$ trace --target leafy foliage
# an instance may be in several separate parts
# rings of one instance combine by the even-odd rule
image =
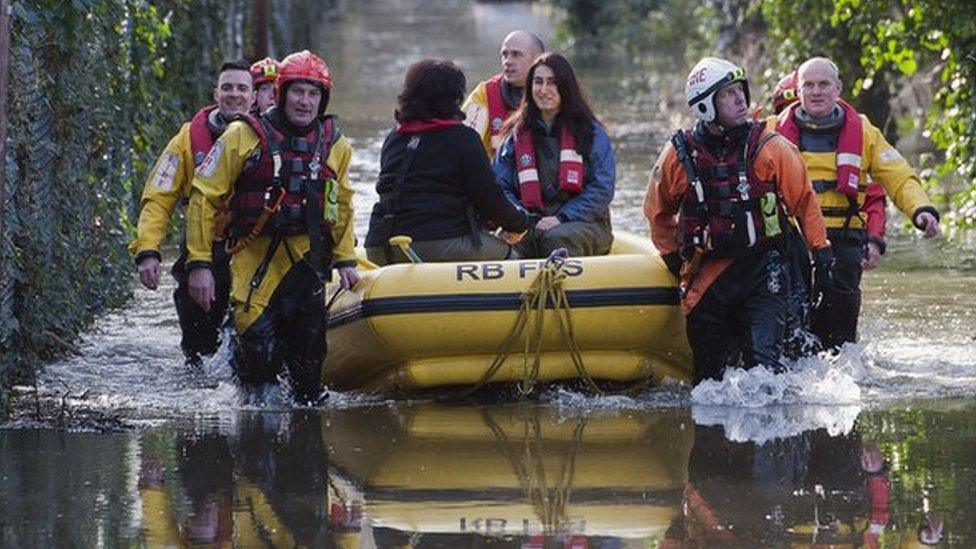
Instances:
[[[976,80],[976,18],[972,17],[973,0],[695,0],[687,3],[668,0],[548,0],[565,14],[560,26],[561,42],[583,55],[589,51],[624,50],[629,59],[646,69],[662,68],[674,75],[675,61],[689,67],[697,56],[718,54],[744,63],[750,72],[754,97],[768,97],[779,78],[809,57],[826,55],[838,63],[845,88],[845,95],[894,142],[899,134],[911,136],[918,157],[913,159],[922,169],[921,176],[954,209],[950,216],[961,226],[976,227],[976,96],[973,91]],[[894,112],[892,105],[910,105]],[[674,80],[681,81],[683,68]]]
[[[128,298],[132,267],[124,246],[132,236],[143,181],[165,143],[194,111],[212,100],[213,76],[225,60],[257,57],[252,44],[244,42],[251,29],[251,0],[15,0],[12,4],[11,48],[4,209],[3,255],[0,266],[4,270],[0,292],[0,388],[31,380],[39,363],[75,347],[70,341],[102,311],[122,304]],[[292,0],[275,4],[271,36],[290,49],[310,46],[314,29],[321,32],[323,17],[335,15],[337,0]]]
[[[709,9],[703,1],[688,2],[672,0],[549,0],[552,5],[561,9],[564,15],[557,32],[557,40],[580,56],[611,53],[623,55],[639,65],[653,65],[656,60],[665,63],[679,61],[692,44],[703,41],[708,28],[701,24],[700,14]]]
[[[762,0],[761,12],[768,25],[767,32],[781,66],[791,66],[809,55],[825,55],[839,62],[848,89],[859,96],[859,107],[877,105],[895,86],[904,87],[910,77],[932,93],[932,101],[923,105],[924,137],[929,138],[940,153],[929,178],[932,184],[938,184],[952,198],[957,222],[968,227],[976,225],[976,99],[972,85],[976,80],[976,20],[972,16],[972,2],[968,0],[939,0],[868,2],[861,0]]]

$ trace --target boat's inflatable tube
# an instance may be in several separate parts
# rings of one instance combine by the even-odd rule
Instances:
[[[338,390],[406,390],[447,386],[470,386],[482,379],[516,320],[522,297],[545,263],[545,259],[513,261],[396,265],[365,271],[355,289],[340,293],[330,309],[327,356],[322,372],[325,383]],[[567,275],[564,283],[576,338],[587,374],[594,379],[628,382],[650,378],[656,382],[667,376],[682,379],[690,378],[690,358],[675,280],[648,240],[633,235],[617,233],[611,255],[568,259],[563,267]],[[538,381],[569,380],[579,376],[558,328],[554,311],[549,311],[544,323]],[[505,363],[490,380],[494,382],[513,382],[524,378],[520,339]]]

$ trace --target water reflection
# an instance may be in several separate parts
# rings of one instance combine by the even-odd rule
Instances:
[[[448,546],[504,540],[514,546],[572,539],[575,547],[591,538],[655,539],[661,537],[679,511],[693,431],[687,412],[561,417],[555,410],[536,406],[469,409],[423,406],[400,409],[384,408],[368,415],[356,411],[334,414],[322,430],[330,445],[330,461],[336,499],[362,507],[370,520],[378,547],[412,538],[414,546]]]
[[[976,460],[970,449],[976,440],[976,408],[863,412],[852,429],[837,421],[790,434],[751,439],[731,421],[696,426],[690,410],[582,410],[532,404],[478,407],[393,403],[362,408],[239,413],[216,419],[170,424],[116,436],[0,430],[0,546],[297,547],[448,547],[493,545],[507,547],[908,547],[928,541],[969,548],[974,543]]]

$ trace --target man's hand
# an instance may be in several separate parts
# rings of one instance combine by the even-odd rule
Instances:
[[[198,267],[191,271],[188,278],[188,292],[191,298],[205,311],[209,311],[214,300],[214,288],[215,284],[212,272],[209,268],[203,267]]]
[[[863,270],[871,270],[878,266],[882,256],[880,247],[876,242],[868,241],[866,249],[866,257],[861,262],[861,266]]]
[[[553,216],[545,216],[540,219],[535,226],[535,229],[540,232],[544,232],[557,226],[562,222],[557,217]]]
[[[932,238],[940,235],[942,231],[938,220],[931,212],[923,211],[916,216],[915,223],[924,233],[924,238]]]
[[[360,279],[356,267],[338,267],[339,280],[341,288],[347,290],[353,287]]]
[[[160,276],[160,262],[158,258],[150,255],[142,259],[138,264],[138,273],[140,281],[145,288],[152,290],[157,290]]]

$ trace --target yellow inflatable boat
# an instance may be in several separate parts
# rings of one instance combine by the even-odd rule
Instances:
[[[402,391],[451,386],[472,386],[481,382],[554,381],[588,377],[596,381],[637,382],[645,379],[656,383],[666,376],[684,380],[690,377],[690,360],[675,280],[647,238],[618,232],[610,255],[567,259],[562,267],[572,335],[561,329],[557,310],[550,308],[542,315],[541,330],[536,316],[527,321],[521,333],[510,341],[508,358],[486,380],[486,375],[518,321],[523,295],[547,264],[544,260],[395,265],[364,270],[362,279],[353,290],[339,293],[330,309],[327,357],[323,364],[322,377],[332,389]],[[527,336],[531,356],[522,360]]]
[[[646,414],[599,413],[565,417],[556,409],[513,405],[489,408],[443,407],[427,403],[407,408],[379,408],[329,411],[322,424],[323,438],[329,445],[329,508],[334,510],[330,527],[334,532],[345,529],[347,540],[342,546],[357,547],[368,523],[378,547],[409,546],[405,540],[422,538],[428,546],[484,546],[472,540],[488,537],[523,541],[505,546],[552,546],[556,539],[576,538],[581,544],[604,536],[628,540],[625,546],[646,546],[659,539],[681,513],[682,493],[688,478],[688,462],[694,436],[693,423],[687,410]]]

